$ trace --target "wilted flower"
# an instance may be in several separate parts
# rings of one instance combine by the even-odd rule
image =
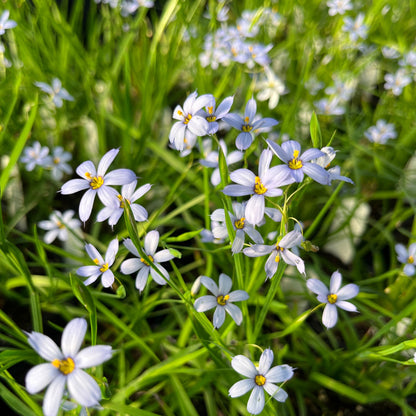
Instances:
[[[208,134],[209,124],[205,117],[199,115],[199,111],[204,107],[208,106],[212,100],[212,95],[208,93],[197,98],[197,92],[195,91],[187,97],[184,103],[183,108],[179,105],[176,106],[173,112],[172,117],[178,121],[172,127],[169,134],[169,141],[174,144],[176,149],[182,151],[184,147],[184,141],[186,132],[188,131],[197,136],[203,136]]]
[[[394,124],[385,122],[385,120],[381,119],[377,121],[375,126],[370,126],[364,134],[371,142],[380,144],[384,144],[390,139],[396,139],[397,135]]]
[[[0,35],[3,35],[7,29],[9,29],[13,28],[17,26],[17,24],[15,21],[11,20],[9,20],[9,16],[10,14],[9,10],[5,10],[0,17]]]
[[[53,78],[52,82],[52,86],[43,82],[35,82],[34,84],[38,87],[43,91],[49,94],[52,100],[56,107],[62,107],[63,103],[63,100],[74,101],[74,98],[70,95],[66,89],[62,88],[62,82],[57,78]]]
[[[342,280],[342,275],[336,270],[332,275],[330,281],[330,286],[329,291],[324,283],[317,279],[308,279],[306,283],[308,288],[313,292],[318,295],[317,297],[318,301],[326,304],[323,314],[322,319],[323,324],[328,328],[334,327],[337,322],[338,316],[337,307],[352,312],[358,312],[355,306],[352,303],[345,301],[356,296],[359,291],[359,287],[355,284],[349,284],[340,289]]]
[[[31,171],[37,166],[45,167],[50,164],[50,159],[48,156],[49,148],[45,146],[41,146],[41,145],[37,140],[32,147],[28,146],[25,147],[23,155],[20,160],[21,162],[26,164],[26,170]]]
[[[149,260],[160,272],[151,267],[147,259],[141,257],[141,256],[131,240],[129,239],[124,240],[123,245],[137,258],[126,259],[121,265],[121,272],[124,274],[131,274],[138,271],[135,284],[136,288],[141,292],[144,290],[149,274],[158,285],[165,285],[169,279],[169,274],[165,268],[158,263],[169,261],[175,257],[166,249],[156,252],[159,240],[159,231],[153,230],[146,234],[144,241],[144,245],[143,249]],[[164,276],[163,278],[160,273]]]
[[[408,277],[413,276],[416,272],[416,268],[415,264],[416,258],[416,243],[412,243],[407,250],[403,244],[396,244],[395,247],[397,255],[397,258],[400,263],[405,264],[403,271]]]
[[[283,383],[291,379],[294,373],[293,368],[286,364],[277,366],[270,368],[273,362],[274,355],[271,349],[265,349],[261,356],[257,367],[247,357],[240,355],[233,357],[231,364],[234,370],[247,378],[236,383],[229,389],[229,395],[233,398],[241,396],[252,390],[247,405],[247,411],[251,414],[256,415],[262,412],[265,402],[264,390],[277,401],[281,402],[285,402],[288,396],[286,392],[280,387],[273,383]]]
[[[320,184],[327,185],[329,184],[329,176],[327,172],[323,167],[311,162],[313,160],[325,155],[322,151],[314,148],[309,149],[302,153],[300,144],[296,141],[292,140],[285,142],[280,146],[272,141],[270,140],[266,140],[271,149],[278,158],[286,164],[277,166],[278,170],[287,173],[298,183],[302,182],[305,174],[307,175]]]
[[[279,187],[292,183],[294,180],[289,172],[281,170],[280,166],[276,166],[269,168],[272,157],[272,153],[269,149],[265,149],[261,154],[259,162],[259,174],[257,176],[248,169],[241,169],[231,172],[230,177],[232,181],[237,183],[237,185],[228,185],[223,189],[224,194],[231,196],[237,196],[252,195],[246,206],[246,219],[250,224],[257,225],[263,220],[265,208],[265,196],[273,197],[282,195],[283,191]]]
[[[139,222],[146,221],[148,217],[148,214],[146,210],[143,206],[133,203],[150,190],[151,186],[150,184],[146,184],[135,190],[138,181],[134,181],[130,183],[122,186],[121,193],[117,195],[117,200],[113,200],[113,204],[102,209],[97,216],[97,221],[101,222],[107,219],[110,226],[115,226],[124,212],[125,204],[129,204],[133,213],[134,219]]]
[[[244,119],[239,115],[234,113],[230,113],[223,117],[224,121],[233,127],[241,131],[241,132],[236,139],[236,147],[240,150],[246,150],[251,144],[254,139],[254,134],[258,129],[278,125],[277,121],[271,118],[262,118],[255,121],[257,105],[255,100],[252,98],[247,102],[244,114]]]
[[[109,245],[105,255],[105,259],[103,259],[97,249],[91,244],[86,244],[85,247],[86,252],[96,265],[92,266],[83,266],[77,269],[77,274],[83,277],[89,277],[83,282],[86,286],[96,281],[101,274],[101,281],[104,287],[110,287],[114,281],[114,275],[110,268],[113,265],[119,246],[118,238],[112,240]]]
[[[213,322],[214,328],[220,328],[224,322],[225,318],[225,312],[229,313],[238,326],[241,324],[243,318],[241,310],[231,302],[243,301],[248,299],[249,295],[243,290],[230,291],[232,285],[232,281],[230,277],[223,273],[219,276],[219,286],[210,278],[206,276],[201,276],[200,282],[214,295],[208,295],[197,298],[194,304],[195,309],[199,312],[204,312],[211,309],[216,308],[214,313]]]
[[[117,169],[106,174],[107,170],[119,151],[119,149],[112,149],[105,154],[99,163],[97,171],[92,161],[87,161],[78,166],[76,170],[77,174],[84,179],[73,179],[62,185],[61,194],[70,194],[87,189],[80,202],[79,209],[79,214],[81,221],[85,222],[90,216],[96,194],[98,194],[99,199],[107,206],[111,206],[117,198],[118,192],[109,186],[114,185],[124,185],[133,182],[136,178],[134,172],[129,169]]]
[[[277,244],[269,245],[256,244],[244,249],[243,253],[249,257],[258,257],[270,254],[265,265],[265,269],[267,278],[272,278],[276,272],[281,258],[282,258],[285,263],[296,266],[300,273],[305,274],[305,266],[303,260],[298,256],[290,251],[291,248],[299,245],[303,239],[303,234],[296,230],[293,230],[277,241]]]
[[[87,329],[87,323],[85,319],[75,318],[68,323],[63,332],[61,340],[61,350],[50,337],[37,332],[28,333],[28,341],[31,346],[41,357],[50,362],[37,365],[27,372],[25,381],[27,391],[34,395],[48,386],[43,403],[43,412],[45,416],[57,416],[63,396],[67,394],[82,406],[89,407],[97,406],[101,397],[101,391],[97,383],[84,369],[99,365],[108,360],[112,357],[112,346],[99,345],[91,346],[79,351]]]
[[[50,244],[57,238],[62,241],[67,241],[68,237],[68,229],[74,231],[80,228],[81,224],[79,220],[73,218],[74,212],[73,210],[66,210],[63,214],[59,211],[56,210],[50,215],[49,220],[44,220],[39,222],[38,225],[41,229],[47,230],[43,238],[46,244]]]

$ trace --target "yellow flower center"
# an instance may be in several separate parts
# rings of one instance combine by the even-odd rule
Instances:
[[[147,266],[151,265],[143,258],[142,258],[139,260]],[[148,255],[148,257],[153,264],[154,260],[152,256]]]
[[[217,298],[217,303],[222,306],[225,306],[230,297],[229,295],[224,295],[226,296],[220,295]]]
[[[125,208],[126,204],[130,205],[130,201],[127,199],[122,197],[122,195],[118,194],[120,195],[117,195],[118,200],[119,198],[120,204],[120,208],[123,209]]]
[[[336,303],[337,299],[337,295],[335,294],[329,294],[327,297],[328,302],[331,304],[332,304]]]
[[[101,187],[104,183],[104,179],[100,176],[97,177],[97,176],[92,177],[90,173],[88,172],[85,173],[86,178],[90,181],[90,184],[91,188],[95,190]]]
[[[53,160],[54,165],[55,164],[59,164],[60,162],[60,158],[59,157],[55,157]]]
[[[109,269],[108,263],[106,263],[102,265],[99,270],[104,273],[106,271]]]
[[[409,256],[408,261],[408,263],[413,264],[414,262],[414,257],[413,256]]]
[[[211,107],[207,107],[209,115],[210,114],[214,113],[213,112],[213,106],[209,106]]]
[[[56,224],[57,224],[58,228],[62,229],[66,227],[65,226],[62,222],[58,220]]]
[[[243,217],[239,219],[234,222],[235,227],[238,229],[243,229],[245,224],[245,218]]]
[[[192,115],[190,114],[188,114],[185,119],[184,122],[184,124],[188,124],[192,117]]]
[[[255,383],[259,386],[263,386],[266,382],[266,378],[262,375],[257,375],[255,378]]]
[[[214,115],[212,116],[205,117],[207,118],[205,119],[209,122],[213,122],[216,121],[216,116]]]
[[[72,358],[69,357],[63,360],[56,359],[52,361],[52,365],[65,375],[67,375],[71,373],[75,368],[75,364]]]
[[[297,170],[303,167],[303,165],[302,161],[298,159],[299,155],[299,151],[297,150],[296,149],[293,153],[293,159],[289,161],[288,165],[290,169]]]
[[[267,192],[267,188],[262,184],[260,177],[256,176],[255,178],[255,182],[254,191],[255,193],[261,195]]]

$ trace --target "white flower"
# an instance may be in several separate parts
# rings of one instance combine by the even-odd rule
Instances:
[[[41,229],[47,230],[43,238],[46,244],[50,244],[57,238],[62,241],[67,241],[68,237],[68,229],[74,231],[80,228],[81,224],[79,220],[72,218],[74,214],[74,210],[66,210],[63,214],[59,211],[56,210],[50,215],[49,220],[44,220],[39,222],[38,225]]]
[[[72,155],[68,152],[64,151],[63,147],[59,146],[53,149],[52,154],[50,158],[50,163],[47,167],[51,170],[52,177],[59,182],[62,178],[64,173],[68,174],[72,173],[72,168],[67,162],[72,159]]]
[[[336,270],[331,277],[329,291],[324,283],[317,279],[308,279],[306,283],[308,288],[313,292],[318,295],[317,297],[318,301],[326,304],[323,314],[322,319],[323,324],[328,328],[334,327],[338,318],[337,307],[352,312],[358,312],[355,306],[352,303],[345,301],[356,296],[359,291],[359,287],[355,284],[349,284],[340,289],[342,280],[342,275]]]
[[[328,8],[329,7],[328,13],[331,17],[337,14],[343,15],[347,10],[352,10],[353,8],[352,3],[351,5],[351,0],[331,0],[327,1],[327,3]]]
[[[364,134],[371,142],[380,144],[384,144],[390,139],[396,139],[397,135],[394,124],[385,122],[385,120],[381,119],[377,121],[375,126],[370,126]]]
[[[305,266],[303,260],[298,256],[290,251],[289,249],[299,245],[303,240],[303,236],[298,230],[294,230],[288,233],[275,244],[271,245],[266,245],[258,244],[248,247],[243,250],[243,253],[249,257],[258,257],[270,254],[265,265],[265,269],[267,278],[272,278],[276,272],[281,258],[283,258],[285,263],[296,266],[300,273],[305,274]]]
[[[47,167],[50,163],[50,156],[48,158],[49,148],[45,146],[42,147],[37,140],[32,147],[28,146],[25,147],[23,156],[20,158],[21,162],[26,164],[26,171],[32,171],[36,166]]]
[[[261,101],[269,100],[268,105],[269,109],[274,109],[277,105],[279,101],[281,95],[287,93],[285,86],[281,79],[272,71],[270,67],[265,67],[265,76],[258,82],[256,86],[256,90],[259,91],[257,95],[257,99]]]
[[[148,232],[144,240],[144,251],[148,258],[153,264],[162,274],[164,278],[158,273],[158,271],[152,268],[146,259],[142,258],[132,241],[129,239],[124,240],[123,245],[137,258],[128,259],[123,262],[120,269],[123,274],[131,274],[138,271],[135,284],[137,289],[141,292],[144,290],[149,274],[150,274],[155,282],[160,285],[165,285],[169,279],[169,274],[165,268],[158,263],[169,261],[175,257],[166,249],[156,252],[159,240],[159,232],[155,230]]]
[[[231,364],[234,370],[247,378],[236,383],[229,389],[229,395],[233,398],[242,396],[252,389],[247,405],[247,411],[251,414],[256,415],[262,412],[265,402],[264,390],[276,400],[280,402],[286,401],[288,394],[280,387],[273,383],[282,383],[292,378],[294,372],[293,368],[286,364],[277,366],[270,368],[273,362],[274,355],[271,349],[265,349],[260,358],[258,367],[255,366],[252,361],[242,355],[238,355],[232,358]]]
[[[111,241],[106,252],[104,260],[96,248],[91,244],[86,244],[85,247],[86,252],[96,265],[84,266],[77,269],[77,274],[83,277],[87,277],[89,278],[83,282],[86,286],[96,281],[99,276],[102,275],[101,280],[104,287],[110,287],[114,281],[114,275],[110,268],[113,265],[119,246],[118,238]]]
[[[355,20],[350,17],[344,17],[344,25],[342,30],[349,33],[350,40],[355,43],[359,38],[366,39],[367,35],[368,27],[364,23],[364,19],[365,17],[363,13],[359,13]]]
[[[0,17],[0,35],[3,35],[5,32],[5,30],[13,28],[17,26],[17,24],[15,21],[11,20],[9,20],[9,16],[10,14],[9,10],[5,10]]]
[[[148,217],[148,214],[146,210],[143,206],[133,203],[136,201],[142,196],[150,190],[151,186],[150,184],[146,184],[135,190],[138,181],[134,181],[129,184],[123,185],[121,190],[121,194],[117,195],[118,200],[114,200],[114,204],[107,206],[100,211],[97,216],[97,221],[101,222],[107,219],[110,226],[114,226],[123,214],[125,205],[126,203],[130,205],[134,217],[136,221],[141,222],[146,221]]]
[[[403,271],[408,277],[413,276],[416,272],[415,262],[416,260],[416,243],[411,243],[408,249],[402,244],[396,244],[395,249],[397,254],[397,258],[400,263],[405,264]]]
[[[211,309],[216,308],[214,313],[213,322],[214,328],[220,328],[224,322],[225,318],[225,312],[229,313],[238,326],[241,324],[243,318],[241,310],[231,302],[243,301],[248,299],[249,295],[243,290],[230,291],[232,285],[232,281],[230,277],[223,273],[221,273],[219,279],[219,286],[210,278],[206,276],[201,276],[200,281],[213,295],[209,295],[203,296],[197,299],[194,304],[195,309],[199,312],[204,312]]]
[[[57,415],[63,396],[67,390],[72,398],[82,406],[89,407],[98,405],[101,398],[101,391],[96,381],[82,369],[98,366],[112,357],[112,350],[111,346],[98,345],[89,347],[79,351],[87,329],[87,323],[85,319],[77,318],[69,322],[63,331],[60,349],[50,337],[37,332],[28,333],[28,342],[42,358],[50,362],[37,365],[28,372],[25,379],[27,392],[34,395],[48,386],[43,403],[43,412],[45,416],[53,416]]]
[[[397,96],[401,95],[403,88],[411,82],[411,78],[407,75],[407,71],[403,68],[396,71],[396,73],[392,74],[390,73],[386,74],[384,78],[386,82],[385,81],[384,88],[387,90],[391,90],[393,94]]]
[[[74,98],[70,95],[66,89],[62,88],[62,82],[57,78],[53,78],[52,82],[52,86],[43,82],[35,82],[34,84],[43,91],[49,94],[52,100],[56,107],[62,107],[63,104],[63,100],[74,101]]]

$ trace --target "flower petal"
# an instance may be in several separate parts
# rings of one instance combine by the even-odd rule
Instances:
[[[272,368],[265,374],[266,380],[272,383],[279,383],[284,382],[288,380],[293,376],[294,372],[292,367],[288,365],[285,364],[283,365],[276,366]]]
[[[224,307],[225,311],[228,312],[237,325],[240,325],[243,319],[243,316],[241,311],[239,307],[231,303],[227,303]]]
[[[59,374],[51,383],[46,391],[43,402],[43,410],[44,416],[57,416],[61,403],[63,395],[66,382],[66,378],[63,374]]]
[[[109,269],[102,274],[101,278],[101,282],[103,286],[103,287],[107,288],[111,286],[113,284],[114,280],[114,276],[113,272]]]
[[[235,398],[235,397],[239,397],[245,394],[249,391],[254,388],[256,384],[252,378],[248,379],[241,380],[237,382],[230,388],[228,393],[230,397]]]
[[[318,295],[322,295],[326,297],[330,292],[329,291],[323,282],[317,279],[308,279],[306,283],[307,286],[309,290]]]
[[[342,281],[342,275],[337,271],[336,271],[331,275],[330,284],[330,293],[334,294],[337,293],[341,285]]]
[[[217,305],[217,306],[214,312],[213,321],[214,328],[218,329],[219,328],[223,325],[225,318],[225,309],[223,306]]]
[[[246,219],[250,224],[257,225],[264,219],[265,200],[263,195],[254,194],[247,203],[246,210]]]
[[[67,357],[74,357],[77,353],[84,339],[87,328],[87,323],[85,319],[81,318],[75,318],[70,321],[66,326],[63,332],[61,342],[61,346],[63,354]]]
[[[104,181],[105,185],[109,186],[110,185],[123,185],[131,183],[131,182],[136,180],[136,176],[134,172],[132,170],[128,169],[117,169],[115,170],[110,172],[106,175],[105,176]]]
[[[218,304],[215,296],[210,295],[206,295],[199,298],[195,300],[194,305],[195,308],[197,312],[204,312],[211,309],[219,305]]]
[[[256,415],[262,412],[265,403],[264,392],[264,388],[257,385],[256,385],[253,390],[250,396],[249,400],[247,404],[247,411],[251,414]]]
[[[254,379],[255,377],[258,373],[256,368],[252,362],[252,361],[243,355],[238,355],[232,358],[231,365],[235,371],[244,376],[249,378]]]
[[[244,168],[242,168],[234,171],[230,173],[230,179],[234,182],[240,185],[252,187],[253,189],[255,182],[255,174],[249,170]],[[252,193],[254,192],[253,190]]]
[[[51,361],[64,358],[64,357],[61,351],[54,341],[49,337],[43,334],[36,332],[32,332],[28,334],[28,342],[33,349],[43,358],[46,360]]]
[[[269,394],[275,399],[280,402],[285,402],[288,396],[288,394],[281,388],[280,387],[268,382],[265,382],[267,383],[263,386],[267,393]]]
[[[269,370],[273,362],[274,356],[272,349],[266,348],[261,355],[259,362],[258,369],[259,374],[265,375]]]
[[[127,275],[135,272],[142,268],[145,264],[139,260],[141,259],[136,258],[132,258],[124,261],[121,265],[120,269],[122,273]]]
[[[82,370],[76,369],[67,376],[67,384],[68,390],[73,399],[83,406],[90,407],[94,406],[98,404],[101,397],[101,391],[96,381],[88,374]]]
[[[135,283],[135,287],[141,292],[142,292],[146,285],[150,270],[150,267],[146,267],[148,266],[144,267],[138,272]]]
[[[327,303],[325,307],[323,312],[322,321],[324,325],[328,328],[330,328],[334,327],[337,321],[338,317],[337,308],[335,304],[331,304]]]
[[[345,301],[337,301],[336,304],[336,306],[344,310],[351,312],[358,312],[356,306],[349,302]]]
[[[227,295],[229,292],[232,286],[232,282],[231,278],[227,275],[223,273],[221,273],[219,277],[219,287],[218,285],[219,294],[223,295]]]
[[[119,152],[119,149],[111,149],[102,157],[99,163],[97,171],[97,176],[104,176],[107,170]]]
[[[50,363],[43,363],[36,366],[30,369],[25,378],[25,383],[27,391],[31,394],[35,394],[41,391],[55,379],[60,374],[59,370]]]
[[[96,191],[91,189],[88,189],[82,197],[80,202],[79,209],[79,216],[82,222],[86,222],[89,218],[91,214],[92,209],[96,193]]]
[[[206,276],[201,276],[201,283],[216,297],[220,295],[218,286],[217,285],[214,281],[214,280]]]
[[[155,230],[154,230],[147,233],[144,242],[144,246],[146,254],[152,256],[155,254],[158,245],[159,239],[159,232]]]
[[[242,290],[236,290],[230,293],[229,294],[229,302],[235,302],[247,300],[249,297],[248,293],[246,291]]]
[[[341,288],[337,293],[337,299],[340,301],[350,299],[356,296],[359,292],[359,287],[355,284],[349,284]]]
[[[150,273],[153,279],[157,284],[161,285],[165,285],[169,279],[169,274],[166,269],[162,266],[156,263],[154,263],[154,264],[160,272],[160,273],[154,269],[150,267]],[[162,275],[166,278],[164,278],[159,274],[162,273]]]
[[[112,358],[112,347],[104,345],[96,345],[85,348],[78,353],[75,358],[75,363],[77,368],[88,368],[93,367],[99,365],[108,360]]]
[[[170,253],[169,249],[164,249],[156,253],[155,254],[153,257],[155,262],[159,263],[168,261],[173,259],[175,257]]]

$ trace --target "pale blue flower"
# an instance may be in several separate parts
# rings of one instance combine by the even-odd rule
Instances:
[[[70,95],[66,89],[62,88],[62,82],[57,78],[53,78],[52,82],[52,86],[43,82],[35,82],[34,84],[38,87],[43,91],[49,94],[52,100],[56,107],[62,107],[63,103],[63,100],[74,101],[74,98]]]
[[[167,248],[156,253],[159,241],[159,231],[154,230],[147,233],[145,237],[143,250],[148,258],[159,271],[159,272],[150,266],[147,259],[141,257],[141,256],[131,240],[129,239],[124,240],[123,245],[137,258],[126,259],[121,265],[120,271],[124,274],[131,274],[138,271],[135,283],[136,288],[141,292],[143,291],[146,285],[149,275],[149,273],[155,282],[160,285],[165,285],[169,279],[169,274],[167,271],[160,263],[172,260],[174,257]],[[164,277],[159,274],[161,273]]]
[[[33,146],[26,146],[24,149],[23,154],[20,160],[21,162],[26,164],[26,171],[33,171],[36,166],[46,167],[50,164],[49,149],[47,146],[43,146],[37,141],[33,143]]]
[[[31,346],[41,357],[50,362],[37,365],[26,374],[25,382],[27,391],[31,394],[36,394],[48,386],[43,403],[43,415],[48,416],[57,416],[64,394],[68,394],[73,399],[82,406],[89,407],[97,406],[101,397],[101,391],[97,383],[84,369],[100,365],[112,357],[112,346],[98,345],[88,347],[80,351],[80,347],[83,341],[87,328],[87,320],[80,318],[75,318],[67,324],[62,334],[60,349],[52,339],[47,336],[37,332],[28,333],[28,341]]]
[[[350,312],[358,312],[355,305],[346,301],[356,296],[359,292],[359,287],[355,284],[349,284],[341,288],[342,276],[337,270],[332,275],[330,281],[330,286],[329,291],[324,283],[317,279],[308,279],[306,283],[308,288],[314,293],[318,295],[317,297],[318,301],[326,304],[322,317],[322,321],[325,327],[330,328],[334,327],[337,322],[338,316],[337,307]]]
[[[216,109],[216,102],[214,97],[210,95],[210,98],[205,108],[198,111],[197,115],[204,117],[209,123],[208,128],[207,134],[211,135],[216,133],[218,130],[218,120],[222,119],[226,114],[228,114],[233,102],[233,96],[226,97],[220,104]]]
[[[330,115],[341,115],[345,113],[345,108],[344,106],[340,104],[340,100],[338,97],[334,97],[329,99],[328,98],[324,98],[315,102],[314,103],[315,106],[317,111],[317,114]]]
[[[252,98],[247,102],[243,118],[239,115],[234,113],[230,113],[223,117],[224,121],[233,127],[241,131],[241,132],[236,139],[236,147],[240,150],[246,150],[250,146],[254,139],[254,134],[258,129],[270,127],[277,125],[278,123],[275,119],[269,118],[262,118],[255,121],[257,106],[256,101]]]
[[[150,0],[126,0],[121,3],[121,15],[124,17],[134,13],[141,7],[147,8],[151,8],[154,7],[154,1]]]
[[[370,142],[381,144],[385,144],[389,139],[393,139],[397,138],[397,133],[396,133],[394,124],[385,122],[385,120],[381,119],[376,122],[376,125],[368,128],[364,134]]]
[[[407,250],[403,244],[396,244],[395,249],[397,254],[397,258],[400,263],[405,264],[403,271],[408,277],[413,276],[416,272],[416,243],[412,243]]]
[[[340,175],[340,167],[336,166],[329,168],[332,161],[336,155],[336,151],[331,147],[324,147],[320,150],[324,153],[324,155],[310,162],[315,163],[322,167],[326,169],[329,176],[329,185],[334,180],[340,180],[351,184],[355,184],[350,178]]]
[[[51,174],[53,178],[57,181],[61,180],[64,174],[72,174],[72,168],[67,162],[72,159],[72,155],[64,150],[60,145],[52,150],[52,154],[50,158],[50,164],[46,167],[51,170]]]
[[[115,226],[124,212],[125,204],[128,203],[133,213],[134,219],[139,222],[147,221],[148,215],[146,210],[143,206],[133,203],[136,201],[151,189],[151,185],[147,184],[143,185],[136,190],[137,180],[122,186],[121,193],[117,195],[117,200],[114,200],[114,204],[107,206],[100,211],[97,216],[97,221],[101,222],[107,219],[110,226]]]
[[[233,398],[241,396],[252,390],[247,405],[247,411],[251,414],[256,415],[262,412],[265,404],[265,399],[264,390],[277,401],[281,402],[285,402],[288,396],[286,392],[280,387],[273,383],[284,383],[293,377],[294,369],[290,366],[285,364],[276,366],[270,368],[273,362],[274,355],[271,349],[265,349],[260,358],[258,366],[255,366],[252,361],[242,355],[234,356],[231,362],[231,365],[235,371],[248,378],[235,383],[229,390],[229,396]]]
[[[245,234],[247,234],[255,243],[262,244],[263,240],[260,233],[246,220],[246,203],[239,203],[235,202],[232,204],[234,213],[229,212],[230,220],[236,233],[232,246],[232,252],[235,253],[241,252],[243,248],[245,240]],[[211,215],[211,220],[218,222],[218,226],[212,227],[213,236],[217,239],[224,239],[228,237],[228,232],[226,224],[224,209],[216,209]]]
[[[200,163],[204,166],[212,168],[215,168],[211,176],[211,182],[213,186],[217,186],[221,181],[219,166],[219,151],[208,151],[205,159],[201,159]],[[228,154],[227,146],[224,140],[220,140],[219,144],[225,157],[226,165],[228,166],[232,164],[236,163],[242,160],[244,156],[243,152],[238,151],[234,151]],[[204,141],[206,145],[209,143]],[[210,141],[211,145],[213,143]]]
[[[50,244],[57,238],[62,241],[67,241],[68,237],[68,230],[75,231],[79,229],[82,223],[78,220],[73,218],[74,214],[74,210],[68,210],[63,213],[56,210],[50,215],[49,220],[43,220],[38,223],[39,228],[47,231],[43,238],[46,244]]]
[[[82,190],[87,190],[80,201],[79,210],[79,214],[81,221],[85,222],[90,216],[96,194],[105,206],[111,206],[117,198],[118,192],[110,186],[112,185],[123,185],[128,184],[136,180],[136,175],[129,169],[117,169],[106,174],[107,170],[120,150],[118,149],[112,149],[104,155],[98,165],[97,171],[92,161],[87,161],[78,166],[76,170],[77,174],[84,179],[73,179],[62,185],[61,194],[70,194],[78,192]]]
[[[187,97],[182,108],[179,104],[175,108],[172,117],[178,121],[172,127],[169,134],[169,141],[174,144],[175,148],[180,151],[182,151],[184,147],[184,141],[186,132],[188,131],[197,136],[203,136],[208,134],[209,124],[207,120],[198,113],[204,107],[208,106],[212,99],[212,94],[207,94],[197,97],[197,92],[195,91]]]
[[[391,90],[393,94],[397,96],[401,95],[402,91],[404,87],[411,83],[411,77],[407,73],[406,69],[401,68],[394,74],[390,73],[386,74],[384,78],[386,82],[385,81],[384,88],[387,90]]]
[[[289,173],[293,178],[295,182],[302,183],[305,174],[317,182],[324,185],[329,185],[329,175],[323,167],[311,162],[312,160],[326,155],[321,151],[314,148],[309,149],[302,153],[301,152],[301,146],[297,141],[291,140],[285,142],[280,146],[272,141],[270,140],[266,140],[269,146],[277,157],[286,164],[277,166],[278,170]]]
[[[85,247],[86,252],[96,265],[78,267],[77,274],[83,277],[89,277],[83,282],[86,286],[96,281],[101,276],[102,285],[107,288],[113,284],[114,280],[114,275],[110,268],[113,265],[119,246],[118,238],[112,240],[109,245],[105,255],[105,259],[103,259],[101,255],[95,247],[91,244],[86,244]]]
[[[211,309],[216,308],[213,317],[213,324],[216,329],[221,327],[225,320],[225,313],[226,311],[239,326],[242,322],[243,316],[240,308],[233,304],[233,302],[248,300],[249,296],[244,290],[238,290],[230,292],[232,281],[230,277],[223,273],[221,273],[219,279],[219,286],[210,278],[206,276],[201,276],[200,282],[214,295],[208,295],[197,298],[194,304],[195,309],[199,312],[204,312]]]
[[[296,266],[299,272],[305,275],[305,268],[304,261],[298,256],[290,251],[290,249],[299,245],[303,240],[303,236],[298,230],[293,230],[277,241],[276,244],[270,245],[256,244],[244,249],[243,253],[249,257],[258,257],[270,254],[265,265],[265,270],[267,278],[272,278],[277,271],[280,260],[282,259],[286,264]]]
[[[346,11],[351,10],[353,9],[353,5],[351,4],[351,0],[331,0],[327,1],[327,3],[328,8],[329,7],[328,13],[331,17],[337,14],[343,15]]]
[[[3,35],[7,29],[9,29],[13,28],[17,26],[17,24],[15,21],[11,20],[9,20],[9,16],[10,14],[9,10],[5,10],[0,17],[0,35]]]
[[[366,39],[367,35],[368,27],[364,24],[364,20],[365,16],[363,13],[359,13],[355,19],[353,19],[350,17],[344,17],[344,25],[342,30],[349,33],[350,40],[355,43],[359,38]]]
[[[265,210],[265,196],[273,197],[282,195],[283,191],[279,187],[295,182],[290,172],[282,170],[279,166],[269,167],[272,157],[272,153],[268,148],[261,153],[259,162],[258,177],[248,169],[241,169],[231,172],[230,177],[232,181],[237,183],[237,185],[228,185],[223,189],[224,194],[231,196],[239,196],[252,195],[246,206],[246,219],[250,224],[255,225],[259,224],[263,219]]]

